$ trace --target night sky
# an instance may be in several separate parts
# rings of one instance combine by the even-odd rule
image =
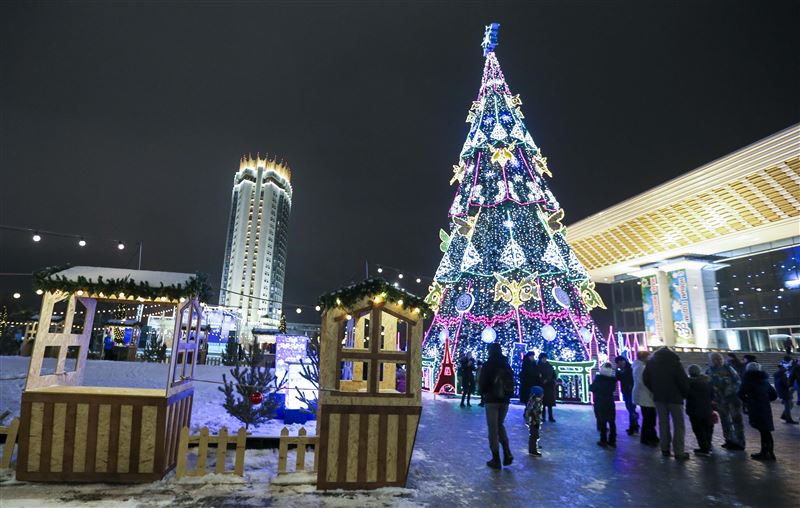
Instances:
[[[464,121],[479,86],[483,63],[480,44],[485,23],[501,22],[497,54],[512,92],[521,94],[527,125],[555,175],[550,184],[571,223],[800,121],[799,3],[774,1],[542,2],[121,2],[2,2],[0,12],[0,224],[85,235],[90,244],[81,250],[73,240],[46,237],[35,245],[28,233],[0,232],[0,273],[20,273],[62,263],[136,267],[134,242],[143,240],[143,269],[206,272],[215,288],[219,285],[233,176],[243,153],[269,153],[285,159],[292,168],[295,193],[291,215],[285,302],[313,305],[318,295],[363,275],[365,261],[399,267],[413,274],[433,274],[440,259],[437,230],[445,225],[454,190],[448,183],[469,127]],[[0,304],[37,306],[28,278],[1,275]],[[129,243],[123,252],[114,248],[117,238]],[[14,290],[25,294],[21,301],[10,300]]]

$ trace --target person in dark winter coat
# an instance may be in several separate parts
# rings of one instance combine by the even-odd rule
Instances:
[[[783,364],[779,364],[778,369],[774,374],[774,386],[778,396],[782,401],[784,406],[784,410],[781,416],[782,420],[789,424],[798,424],[799,422],[792,419],[791,410],[793,406],[792,391],[789,381],[789,372]]]
[[[750,456],[757,460],[775,460],[773,437],[771,433],[774,429],[771,406],[771,402],[777,399],[777,393],[768,381],[768,375],[761,370],[761,366],[756,362],[750,362],[745,373],[739,392],[739,396],[743,401],[748,410],[749,422],[751,426],[759,431],[761,435],[761,451]]]
[[[596,419],[597,429],[600,434],[600,440],[597,444],[604,448],[608,446],[616,447],[616,435],[615,412],[614,392],[616,388],[616,377],[612,363],[605,363],[600,369],[589,389],[594,395],[594,412]]]
[[[688,394],[688,378],[676,353],[664,346],[653,353],[643,373],[643,382],[653,394],[659,422],[660,445],[663,456],[670,457],[670,443],[675,457],[680,460],[690,458],[684,450],[685,429],[683,400]],[[670,429],[670,419],[672,419],[673,433]]]
[[[800,406],[800,358],[795,358],[792,363],[791,367],[789,369],[789,383],[790,387],[794,387],[797,398],[796,404]]]
[[[487,462],[487,466],[496,469],[501,469],[499,449],[502,444],[504,458],[501,465],[511,465],[513,458],[510,449],[508,437],[504,424],[505,418],[508,412],[510,399],[514,394],[514,374],[507,359],[503,354],[500,344],[493,343],[489,345],[489,354],[486,362],[482,367],[479,382],[479,387],[485,406],[489,443],[493,459]]]
[[[548,361],[548,357],[546,353],[540,353],[538,359],[537,368],[541,382],[541,385],[544,391],[543,404],[547,409],[548,417],[548,421],[552,422],[556,421],[553,416],[553,408],[556,404],[556,373],[554,368]]]
[[[461,360],[458,370],[458,373],[461,378],[462,397],[460,406],[464,407],[466,397],[466,406],[471,407],[470,399],[471,395],[475,388],[475,375],[476,365],[471,351],[469,350]]]
[[[736,371],[740,378],[744,375],[744,363],[739,360],[738,356],[734,353],[728,353],[727,355],[728,357],[727,364]]]
[[[107,360],[111,360],[113,352],[114,344],[114,340],[109,332],[107,332],[104,338],[104,354],[103,359]]]
[[[694,364],[689,366],[689,391],[686,403],[686,413],[689,417],[692,428],[698,443],[699,448],[694,450],[695,454],[708,456],[711,452],[711,442],[714,428],[712,403],[713,389],[707,376],[703,375],[700,367]]]
[[[525,421],[529,429],[529,454],[537,456],[541,456],[540,439],[540,434],[541,422],[543,411],[543,400],[544,392],[541,386],[533,386],[530,390],[530,394],[524,414]]]
[[[541,377],[537,368],[535,354],[533,351],[529,351],[523,356],[519,377],[519,402],[526,405],[529,398],[530,389],[534,386],[541,386]]]
[[[741,383],[740,377],[731,365],[726,365],[721,353],[713,352],[708,355],[710,361],[705,374],[709,377],[713,392],[713,396],[725,440],[722,447],[730,451],[741,451],[745,449],[745,438],[742,411],[742,402],[737,395]]]
[[[634,381],[632,366],[624,356],[618,356],[615,358],[616,368],[616,379],[619,381],[622,394],[629,417],[629,427],[627,430],[628,435],[636,434],[639,430],[638,415],[636,411],[636,405],[633,399],[632,393]]]
[[[483,362],[479,361],[477,363],[476,379],[480,379],[480,377],[482,370],[483,366]],[[483,396],[480,391],[480,389],[478,386],[478,393],[480,396],[480,401],[478,405],[480,407],[484,407],[485,405],[483,400]]]

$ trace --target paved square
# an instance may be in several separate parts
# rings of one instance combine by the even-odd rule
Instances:
[[[800,497],[800,426],[784,424],[779,418],[782,406],[773,403],[776,462],[763,463],[750,459],[749,454],[760,450],[758,432],[746,425],[747,452],[729,452],[719,447],[723,442],[720,425],[715,426],[714,451],[711,457],[695,457],[683,462],[661,457],[659,449],[640,445],[638,436],[626,436],[627,414],[621,402],[617,404],[618,444],[616,449],[602,449],[596,445],[598,438],[591,406],[560,405],[555,408],[556,423],[544,423],[541,441],[545,456],[538,458],[527,455],[527,431],[522,418],[522,406],[512,404],[506,422],[515,459],[513,465],[496,473],[484,465],[489,456],[483,409],[474,404],[471,408],[459,408],[458,401],[425,399],[416,449],[417,459],[412,463],[408,487],[420,490],[415,501],[438,506],[499,506],[516,507],[539,506],[752,506],[770,507],[796,506]],[[690,451],[697,445],[687,420],[686,449]]]

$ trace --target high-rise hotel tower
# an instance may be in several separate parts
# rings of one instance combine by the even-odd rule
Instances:
[[[248,331],[256,326],[277,327],[280,319],[284,286],[289,216],[292,196],[291,171],[285,163],[268,158],[252,158],[248,155],[241,159],[239,169],[234,178],[220,295],[220,305],[240,308],[244,330]]]

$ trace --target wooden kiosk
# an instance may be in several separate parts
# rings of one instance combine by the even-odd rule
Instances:
[[[37,273],[35,283],[44,292],[38,328],[22,399],[17,479],[32,481],[125,482],[147,482],[161,479],[175,466],[180,428],[190,424],[193,393],[192,382],[202,315],[198,300],[208,289],[202,277],[191,274],[90,267],[75,267],[60,271],[51,270]],[[82,386],[88,350],[98,301],[156,303],[172,311],[175,321],[169,365],[165,388],[153,389]],[[51,329],[51,318],[55,304],[65,301],[66,307],[63,327]],[[55,373],[42,375],[43,357],[57,355]]]
[[[405,486],[421,411],[421,343],[423,332],[423,316],[428,306],[419,298],[396,288],[381,280],[369,280],[322,297],[323,312],[320,345],[320,389],[318,419],[317,489],[368,489],[389,486]]]

